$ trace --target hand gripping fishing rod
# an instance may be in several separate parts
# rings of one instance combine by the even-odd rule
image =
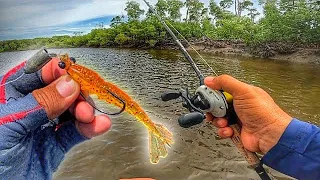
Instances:
[[[195,95],[192,96],[189,92],[188,89],[177,92],[164,93],[161,97],[163,101],[167,101],[175,99],[182,97],[183,101],[183,107],[187,108],[190,112],[190,113],[180,116],[178,120],[180,127],[188,128],[194,125],[202,123],[205,118],[205,112],[209,112],[216,117],[226,117],[228,120],[228,125],[233,129],[234,133],[231,138],[234,144],[250,165],[258,174],[262,180],[270,180],[270,179],[258,157],[255,153],[247,150],[244,146],[241,140],[240,135],[241,130],[240,121],[233,107],[233,97],[229,93],[221,91],[211,89],[204,85],[204,77],[190,55],[172,31],[162,19],[158,14],[154,8],[145,0],[144,1],[149,8],[155,15],[163,25],[168,32],[172,37],[196,73],[200,81],[200,87],[196,91]]]

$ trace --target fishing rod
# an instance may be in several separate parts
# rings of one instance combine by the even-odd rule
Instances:
[[[179,40],[166,23],[160,16],[152,6],[145,0],[143,0],[163,25],[168,32],[172,37],[177,45],[196,73],[200,81],[200,87],[197,88],[195,95],[191,95],[188,90],[188,89],[177,92],[172,92],[164,93],[161,97],[163,101],[167,101],[175,99],[182,97],[183,101],[183,107],[187,108],[190,112],[179,117],[178,122],[181,127],[188,128],[197,124],[201,124],[206,117],[204,113],[207,112],[211,113],[214,117],[226,117],[228,120],[228,125],[233,129],[234,133],[231,139],[234,144],[242,155],[254,170],[255,170],[262,180],[270,180],[270,178],[266,172],[256,153],[250,151],[245,148],[241,140],[240,134],[241,130],[240,121],[233,107],[233,97],[229,93],[222,91],[214,90],[204,85],[204,77],[192,58]]]
[[[159,20],[171,36],[174,40],[185,57],[189,62],[192,67],[196,73],[200,81],[200,85],[204,85],[204,77],[190,55],[184,47],[179,40],[172,31],[162,19],[158,14],[154,8],[145,0],[143,0]]]

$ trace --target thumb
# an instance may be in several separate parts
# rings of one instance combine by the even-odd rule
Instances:
[[[72,103],[76,100],[80,93],[80,87],[74,80],[73,81],[69,75],[64,75],[66,76],[62,76],[44,88],[38,89],[32,92],[33,95],[37,101],[45,110],[49,119],[53,119],[59,116],[60,115],[70,107]]]
[[[227,92],[234,96],[238,93],[239,94],[241,94],[247,92],[250,86],[249,85],[234,78],[228,75],[221,75],[217,77],[206,77],[204,81],[207,86],[213,89],[226,91]]]

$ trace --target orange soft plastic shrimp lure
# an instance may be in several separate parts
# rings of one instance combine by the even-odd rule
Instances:
[[[98,99],[104,100],[106,102],[121,108],[127,112],[132,115],[139,121],[143,123],[147,128],[149,132],[149,144],[150,162],[154,164],[159,162],[160,157],[166,157],[168,153],[165,145],[173,144],[172,133],[162,125],[153,123],[146,113],[139,104],[132,99],[128,94],[115,85],[109,82],[105,81],[97,73],[92,70],[85,67],[77,64],[66,54],[64,55],[60,55],[59,57],[61,61],[59,64],[60,68],[65,69],[70,76],[78,83],[80,84],[81,90],[88,93],[97,95]]]

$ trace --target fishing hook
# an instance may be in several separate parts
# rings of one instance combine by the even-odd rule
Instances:
[[[105,112],[99,109],[90,101],[86,98],[82,92],[80,92],[80,94],[93,108],[101,113],[112,116],[114,115],[118,115],[122,113],[125,109],[126,108],[126,104],[123,99],[122,99],[112,92],[108,90],[107,90],[110,94],[120,101],[123,105],[122,109],[118,112],[114,113]]]

